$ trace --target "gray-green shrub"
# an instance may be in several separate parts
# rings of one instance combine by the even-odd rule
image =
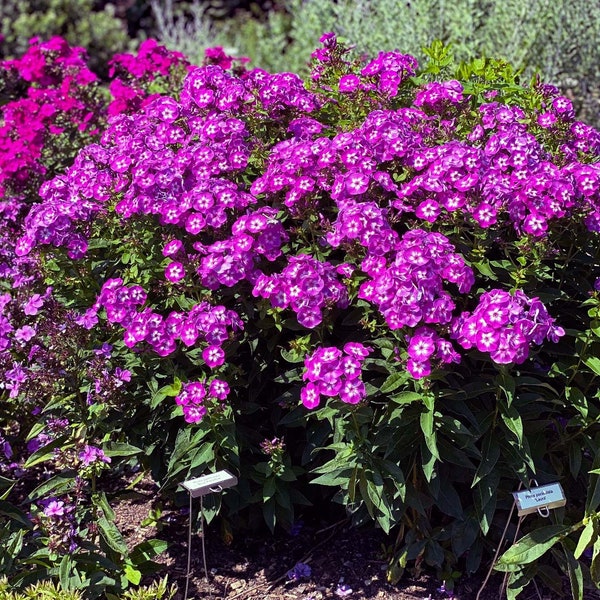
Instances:
[[[0,49],[0,54],[7,58],[21,55],[26,51],[29,39],[35,36],[45,40],[57,35],[64,37],[71,45],[86,47],[90,57],[90,68],[102,75],[107,74],[107,62],[116,53],[125,51],[131,44],[124,24],[114,15],[114,6],[109,4],[101,11],[94,10],[94,0],[3,0],[0,4],[0,33],[4,39]]]
[[[232,52],[250,57],[254,65],[273,71],[306,72],[306,59],[324,31],[333,31],[355,44],[355,53],[375,54],[380,51],[397,49],[423,59],[422,48],[436,38],[452,45],[456,60],[467,60],[483,55],[506,59],[529,76],[538,70],[545,81],[559,85],[573,97],[580,117],[590,122],[598,123],[600,79],[600,6],[585,0],[507,0],[500,2],[485,0],[414,0],[407,2],[392,0],[340,0],[336,3],[319,0],[284,0],[285,12],[273,11],[265,21],[242,17],[224,22],[212,22],[204,14],[201,1],[194,0],[189,19],[175,12],[172,0],[153,0],[152,5],[157,21],[159,37],[163,43],[186,54],[192,61],[201,62],[205,48],[219,45]]]

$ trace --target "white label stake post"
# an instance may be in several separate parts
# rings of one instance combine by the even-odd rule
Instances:
[[[200,496],[200,506],[202,550],[204,570],[210,598],[212,597],[208,575],[205,546],[205,534],[203,510],[203,496],[212,493],[220,493],[223,489],[231,487],[237,484],[237,478],[226,470],[222,470],[215,473],[211,473],[200,477],[185,481],[179,484],[189,492],[189,516],[188,539],[188,549],[186,581],[184,600],[187,600],[188,596],[189,583],[191,572],[191,549],[192,527],[192,499]]]

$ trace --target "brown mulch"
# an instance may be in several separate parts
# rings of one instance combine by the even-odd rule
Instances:
[[[459,579],[453,593],[440,591],[441,583],[432,572],[424,570],[416,576],[407,573],[395,586],[386,580],[387,563],[385,549],[390,543],[381,532],[371,528],[353,528],[344,520],[335,524],[313,523],[304,525],[295,536],[283,533],[255,535],[224,534],[217,523],[207,526],[204,540],[208,581],[204,569],[201,533],[195,530],[192,537],[190,578],[187,598],[192,599],[237,600],[320,600],[346,598],[353,600],[475,600],[485,575]],[[160,519],[149,527],[140,527],[141,523],[156,506],[157,491],[151,480],[145,478],[131,493],[115,503],[117,525],[131,546],[153,537],[168,541],[170,545],[166,553],[157,559],[165,568],[158,576],[168,575],[169,582],[177,584],[179,590],[174,600],[183,600],[186,584],[187,561],[188,513],[187,508],[163,507]],[[494,573],[478,600],[497,600],[501,599],[502,574]],[[557,595],[531,586],[519,596],[519,600],[555,600]],[[287,574],[299,562],[307,564],[311,571],[310,577],[291,582]],[[600,596],[592,593],[585,600],[600,600]],[[194,512],[199,509],[194,499]]]

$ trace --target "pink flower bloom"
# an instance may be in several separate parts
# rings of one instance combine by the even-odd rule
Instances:
[[[24,314],[32,316],[37,314],[39,310],[43,305],[44,302],[40,294],[34,294],[26,303],[23,309]]]
[[[221,347],[212,345],[208,347],[203,350],[202,355],[203,359],[208,367],[213,368],[217,367],[221,365],[225,362],[225,353]]]
[[[16,330],[14,335],[15,339],[20,340],[18,341],[26,342],[33,338],[37,331],[31,326],[26,325]]]
[[[360,80],[357,75],[352,74],[341,76],[339,83],[339,91],[345,93],[350,93],[354,91],[358,88],[360,84]]]
[[[174,261],[169,264],[165,269],[165,278],[171,282],[175,283],[181,280],[185,277],[185,269],[181,263]]]
[[[303,404],[306,408],[311,409],[315,408],[319,405],[320,401],[320,395],[318,387],[313,383],[311,382],[302,388],[301,393],[301,400]]]
[[[229,393],[230,389],[228,383],[219,379],[215,379],[210,382],[209,391],[209,395],[216,398],[220,400],[225,400]]]
[[[43,512],[45,516],[50,517],[62,517],[65,513],[65,506],[63,501],[51,500],[46,506]]]

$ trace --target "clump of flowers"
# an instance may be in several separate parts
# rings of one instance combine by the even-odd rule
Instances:
[[[343,283],[339,281],[339,276],[348,273],[348,265],[339,265],[335,267],[329,263],[319,261],[308,255],[303,254],[289,258],[289,263],[281,273],[272,276],[260,275],[253,290],[253,295],[269,299],[273,307],[284,309],[290,307],[296,314],[299,323],[308,328],[312,329],[322,322],[323,312],[326,308],[335,306],[345,309],[348,305],[348,297],[346,288]]]
[[[455,304],[449,291],[445,289],[445,284],[454,283],[462,293],[468,292],[474,283],[474,276],[472,270],[445,236],[439,233],[429,233],[421,229],[414,229],[405,233],[395,248],[395,257],[389,264],[385,257],[369,256],[363,260],[361,267],[370,277],[360,288],[359,297],[375,304],[384,317],[389,329],[399,329],[403,327],[414,327],[422,323],[433,324],[448,324],[451,320]]]
[[[63,498],[51,497],[40,502],[41,511],[34,517],[34,521],[41,529],[47,537],[47,545],[50,551],[59,555],[63,555],[72,554],[79,547],[80,543],[76,519],[76,506],[70,497],[65,496]]]
[[[200,339],[208,344],[202,353],[207,365],[212,368],[221,365],[224,360],[224,352],[220,346],[229,339],[230,331],[243,330],[243,324],[237,313],[222,306],[213,306],[208,301],[203,301],[193,306],[189,312],[172,311],[165,317],[147,308],[143,308],[147,299],[147,294],[140,285],[125,286],[120,278],[109,280],[105,283],[94,307],[96,312],[103,306],[109,323],[118,323],[125,328],[124,343],[131,348],[146,341],[159,356],[167,356],[176,350],[178,339],[187,347],[195,345]]]
[[[176,404],[182,407],[184,418],[187,423],[199,423],[207,413],[208,407],[211,401],[217,400],[221,402],[227,398],[230,390],[228,382],[215,378],[208,383],[204,381],[197,381],[187,382],[183,384],[181,392],[176,396],[175,400]]]
[[[544,304],[537,298],[530,299],[523,291],[517,289],[514,294],[498,289],[493,289],[481,295],[478,306],[472,313],[462,313],[452,326],[452,335],[463,348],[468,349],[474,347],[481,352],[488,353],[493,361],[499,364],[522,363],[527,359],[532,345],[540,345],[546,340],[556,341],[566,333],[562,327],[555,325],[555,320],[551,318]]]
[[[362,372],[362,364],[372,350],[360,343],[350,342],[345,344],[342,351],[336,347],[324,347],[318,348],[305,358],[303,380],[308,382],[301,390],[301,398],[303,405],[310,409],[316,408],[320,404],[321,396],[330,397],[337,397],[344,402],[350,404],[356,404],[365,398],[366,393],[364,383],[361,376]]]
[[[108,108],[108,114],[113,115],[134,112],[153,100],[157,95],[174,87],[174,83],[169,79],[180,80],[191,66],[183,54],[169,50],[152,39],[148,39],[141,44],[136,55],[130,54],[116,54],[109,63],[110,91],[114,99]]]
[[[2,116],[0,130],[0,201],[15,197],[10,202],[19,202],[20,197],[33,195],[48,172],[51,176],[59,169],[86,143],[97,133],[103,122],[103,109],[102,100],[96,85],[97,76],[87,68],[84,48],[71,48],[63,38],[55,37],[44,43],[36,38],[31,40],[29,49],[21,58],[0,62],[0,78],[12,74],[27,83],[26,94],[12,99],[2,107]]]

